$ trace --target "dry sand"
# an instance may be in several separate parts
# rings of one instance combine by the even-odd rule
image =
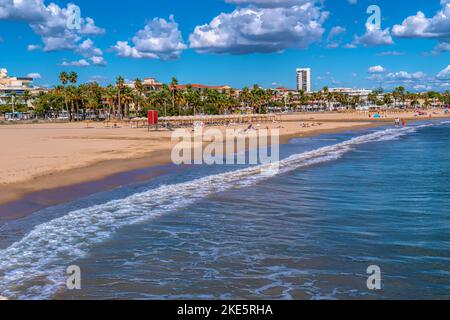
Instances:
[[[90,124],[88,128],[85,123],[46,123],[44,124],[20,124],[0,126],[0,143],[1,147],[0,168],[0,203],[5,203],[19,199],[24,195],[32,192],[57,188],[99,179],[118,173],[146,167],[169,163],[172,146],[171,132],[165,130],[148,132],[145,128],[138,129],[123,125],[119,128],[106,128],[104,124]],[[281,140],[282,144],[292,137],[299,137],[319,133],[342,131],[376,125],[383,121],[392,121],[397,117],[408,119],[418,119],[413,113],[397,114],[388,114],[382,119],[369,119],[368,114],[363,112],[359,113],[306,113],[280,116],[281,122],[266,124],[261,124],[261,128],[280,129]],[[444,117],[444,112],[440,111],[432,117]],[[302,122],[306,123],[310,127],[301,127]],[[244,128],[243,124],[233,128]],[[222,131],[228,128],[219,127]]]

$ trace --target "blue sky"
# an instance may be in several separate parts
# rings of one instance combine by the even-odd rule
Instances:
[[[0,67],[6,67],[10,74],[19,76],[34,74],[37,84],[50,86],[58,83],[58,73],[64,70],[78,72],[81,81],[96,80],[103,84],[112,83],[118,74],[128,79],[154,77],[163,82],[169,82],[173,75],[182,83],[228,84],[239,88],[257,83],[264,87],[283,86],[295,88],[295,67],[312,67],[314,89],[339,86],[373,88],[381,85],[388,90],[397,85],[403,85],[413,92],[431,89],[450,90],[450,0],[274,0],[215,0],[173,1],[131,0],[125,1],[88,0],[59,1],[31,0],[0,0]],[[368,6],[375,4],[381,8],[381,29],[366,26]],[[81,9],[81,28],[67,29],[66,21],[72,12],[66,9],[71,2]]]

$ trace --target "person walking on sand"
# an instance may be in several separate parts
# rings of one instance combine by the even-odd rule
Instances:
[[[400,118],[396,118],[395,121],[395,127],[399,127],[400,125]]]
[[[402,119],[402,126],[405,127],[407,126],[407,121],[404,119]]]

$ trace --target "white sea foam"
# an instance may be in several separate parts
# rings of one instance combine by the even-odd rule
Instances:
[[[269,170],[262,174],[263,165],[210,176],[183,183],[162,186],[106,203],[70,212],[61,217],[37,226],[26,236],[6,249],[0,251],[0,294],[10,298],[21,299],[37,298],[42,299],[50,298],[56,290],[64,285],[64,270],[75,260],[86,256],[92,246],[102,242],[123,226],[139,223],[188,205],[211,194],[228,189],[248,186],[270,177]],[[357,145],[378,141],[392,140],[415,130],[414,127],[379,131],[351,139],[347,141],[300,154],[293,155],[279,162],[279,172],[273,171],[272,175],[285,173],[296,169],[337,159]]]

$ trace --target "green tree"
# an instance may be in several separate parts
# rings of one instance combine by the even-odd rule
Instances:
[[[125,82],[124,78],[122,76],[118,76],[116,80],[116,84],[118,99],[117,97],[118,105],[118,109],[117,111],[119,115],[119,118],[122,119],[123,115],[122,105],[121,96],[124,86]]]
[[[64,102],[66,109],[67,112],[69,112],[69,119],[71,122],[71,114],[68,107],[67,96],[66,90],[66,86],[69,80],[69,76],[67,72],[64,71],[60,73],[59,78],[60,82],[62,83],[64,95]]]
[[[176,106],[176,100],[178,92],[177,89],[179,83],[176,77],[172,77],[170,85],[170,87],[172,94],[172,109],[175,110]],[[178,106],[178,115],[181,115],[181,106]]]
[[[405,100],[405,88],[402,86],[398,86],[400,87],[396,87],[392,93],[394,100],[394,104],[397,105],[398,100],[404,104]]]

